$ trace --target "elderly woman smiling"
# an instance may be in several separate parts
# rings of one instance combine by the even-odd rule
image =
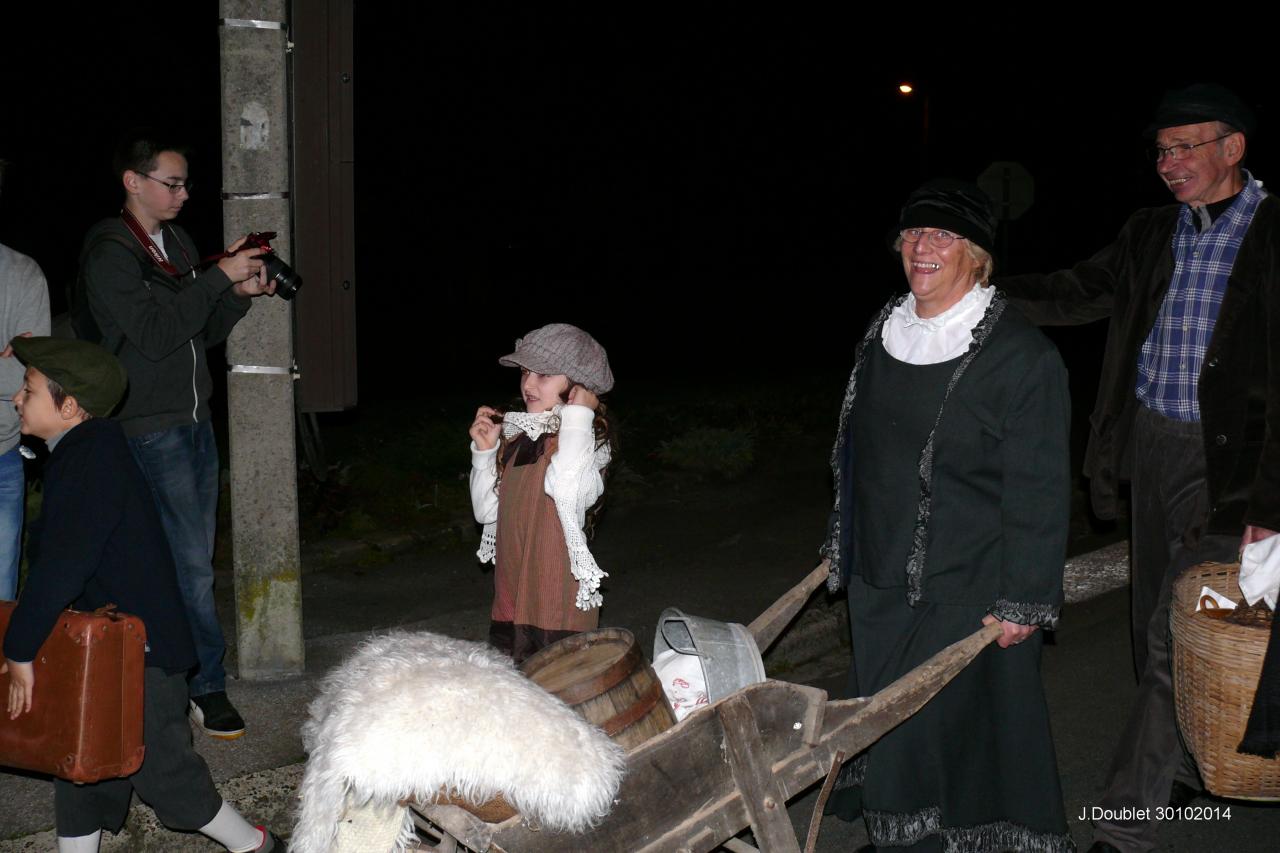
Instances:
[[[855,760],[844,782],[861,788],[861,809],[876,849],[1071,851],[1039,669],[1043,627],[1055,627],[1062,599],[1062,573],[1069,508],[1068,399],[1065,370],[1053,345],[987,284],[996,222],[988,200],[975,185],[936,180],[912,193],[901,212],[897,242],[910,292],[894,299],[875,318],[857,348],[832,458],[836,492],[828,539],[821,550],[832,562],[831,589],[847,585],[854,656],[850,679],[854,695],[871,695],[949,644],[995,621],[1003,634],[925,707]]]

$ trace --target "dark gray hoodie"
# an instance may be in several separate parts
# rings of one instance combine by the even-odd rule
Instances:
[[[167,274],[147,257],[118,216],[98,222],[87,234],[81,270],[92,315],[102,333],[102,346],[116,353],[129,375],[129,388],[116,416],[129,438],[209,418],[208,401],[212,386],[205,350],[223,341],[250,307],[250,299],[233,294],[229,278],[215,264],[201,273],[191,267],[201,257],[184,229],[170,223],[163,224],[164,252],[181,274],[176,278]]]

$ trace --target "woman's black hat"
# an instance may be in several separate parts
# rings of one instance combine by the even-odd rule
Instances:
[[[953,179],[936,179],[927,182],[909,195],[900,213],[899,230],[922,227],[947,230],[967,239],[989,252],[993,251],[998,222],[990,199],[976,184]]]

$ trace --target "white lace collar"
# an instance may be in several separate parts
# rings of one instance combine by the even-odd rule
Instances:
[[[916,298],[910,293],[903,302],[894,308],[882,329],[881,335],[886,351],[898,360],[917,365],[932,364],[952,359],[964,353],[972,341],[972,331],[984,315],[995,292],[994,287],[975,285],[954,305],[940,314],[929,318],[920,318],[916,312]]]

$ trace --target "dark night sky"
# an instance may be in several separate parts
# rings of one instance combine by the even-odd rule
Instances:
[[[377,393],[388,364],[423,364],[447,386],[494,375],[493,362],[522,331],[557,319],[579,323],[607,344],[619,377],[823,369],[843,373],[869,313],[901,285],[901,271],[884,243],[903,195],[926,175],[973,177],[993,160],[1018,160],[1036,177],[1036,204],[1009,231],[1004,269],[1023,271],[1070,263],[1105,245],[1132,209],[1167,199],[1141,155],[1140,130],[1164,87],[1207,77],[1235,86],[1267,115],[1274,75],[1253,76],[1248,67],[1218,74],[1156,52],[1157,39],[1084,22],[1027,37],[988,25],[972,35],[956,31],[961,15],[914,14],[898,28],[872,25],[851,15],[784,17],[719,5],[707,13],[545,15],[528,9],[503,17],[435,10],[436,4],[356,4],[355,79],[359,321],[363,394]],[[0,128],[0,156],[13,162],[0,195],[0,240],[38,258],[58,299],[73,272],[83,230],[118,204],[119,193],[107,171],[110,146],[121,129],[141,123],[171,126],[196,146],[191,172],[201,187],[182,218],[206,252],[221,244],[216,198],[219,163],[217,3],[99,3],[54,30],[47,18],[7,25],[3,80],[8,115]],[[1276,181],[1268,136],[1253,141],[1249,165]],[[1088,349],[1097,332],[1057,337],[1064,349]],[[895,92],[903,78],[919,87],[912,100]],[[928,142],[921,126],[928,96]]]

